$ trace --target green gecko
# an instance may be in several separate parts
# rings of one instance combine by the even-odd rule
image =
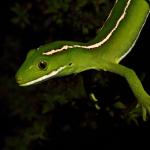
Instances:
[[[98,32],[95,38],[87,43],[74,42],[68,41],[58,41],[38,47],[40,48],[30,50],[25,61],[21,67],[18,71],[16,75],[16,80],[20,86],[26,86],[41,82],[50,78],[65,76],[67,75],[80,73],[80,72],[91,69],[109,71],[117,74],[125,78],[138,101],[142,106],[144,111],[143,113],[145,118],[146,113],[150,113],[150,96],[147,94],[135,72],[131,69],[124,66],[119,63],[131,50],[135,44],[150,12],[150,6],[149,4],[150,0],[116,0],[115,4],[103,26]]]

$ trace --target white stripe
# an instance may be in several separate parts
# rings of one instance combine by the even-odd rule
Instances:
[[[62,48],[53,50],[46,52],[43,53],[43,55],[50,55],[63,51],[68,49],[69,48],[80,48],[91,49],[99,47],[109,40],[109,39],[112,35],[113,33],[118,27],[120,23],[124,18],[126,14],[126,12],[130,4],[131,0],[128,0],[127,4],[123,12],[123,13],[118,20],[115,26],[105,38],[101,41],[92,45],[87,46],[77,45],[71,45],[73,46],[69,45],[64,45]],[[116,2],[117,4],[117,1]],[[110,15],[109,16],[110,18]]]
[[[138,35],[137,35],[135,40],[134,41],[131,46],[125,54],[120,57],[117,61],[118,64],[122,59],[126,57],[127,54],[131,51],[135,44],[138,39],[139,36],[142,30],[142,29],[144,26],[149,15],[150,11],[149,12],[146,17],[144,22],[139,32],[138,31]]]
[[[19,85],[22,86],[26,86],[30,85],[43,81],[56,75],[65,68],[67,67],[65,66],[59,68],[58,69],[53,71],[49,74],[41,77],[32,81],[28,82],[24,84]]]

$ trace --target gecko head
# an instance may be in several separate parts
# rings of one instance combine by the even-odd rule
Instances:
[[[73,62],[71,62],[69,55],[71,53],[67,52],[59,52],[55,54],[52,54],[46,55],[45,51],[47,51],[45,47],[42,47],[37,50],[34,49],[34,50],[29,51],[28,55],[27,55],[26,59],[18,71],[16,75],[16,79],[18,84],[21,86],[26,86],[41,82],[50,78],[53,78],[68,75],[73,73]]]

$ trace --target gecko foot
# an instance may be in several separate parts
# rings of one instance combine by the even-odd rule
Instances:
[[[146,121],[148,119],[148,115],[150,118],[150,96],[147,96],[149,97],[145,99],[142,103],[140,101],[140,104],[142,108],[142,116],[144,121]]]

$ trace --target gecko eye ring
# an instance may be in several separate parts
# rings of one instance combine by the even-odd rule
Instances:
[[[45,61],[40,61],[38,65],[38,66],[41,70],[45,70],[47,67],[47,62]]]

